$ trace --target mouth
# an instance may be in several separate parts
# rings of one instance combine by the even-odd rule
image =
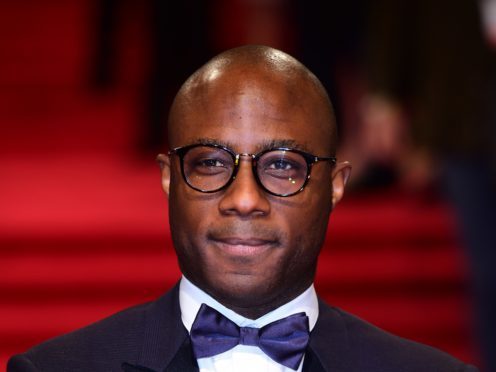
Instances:
[[[269,239],[250,237],[211,237],[211,241],[221,250],[230,256],[241,257],[249,257],[258,256],[272,249],[277,245],[277,241]]]

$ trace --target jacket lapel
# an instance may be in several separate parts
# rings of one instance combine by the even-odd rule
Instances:
[[[345,372],[349,370],[346,365],[348,350],[348,335],[345,326],[338,313],[319,299],[319,315],[317,323],[311,333],[310,342],[305,357],[303,368],[303,372],[319,372],[324,371],[341,372]]]
[[[122,370],[125,372],[156,372],[156,371],[149,369],[145,367],[132,365],[126,362],[125,361],[122,365]]]
[[[196,360],[195,360],[189,338],[188,337],[181,346],[178,351],[170,362],[165,368],[164,372],[194,372],[199,371]],[[154,370],[143,366],[137,365],[132,365],[128,363],[123,363],[122,368],[123,372],[158,372],[158,370]]]
[[[195,358],[193,354],[190,338],[188,336],[174,357],[168,365],[165,370],[167,372],[176,372],[195,371],[199,371],[199,369]]]
[[[194,359],[188,333],[181,320],[179,301],[179,286],[177,283],[174,288],[156,301],[151,304],[144,314],[144,330],[141,351],[136,361],[125,361],[122,365],[123,371],[128,372],[136,372],[140,371],[147,372],[158,372],[193,371],[198,370],[195,358]]]
[[[303,365],[302,372],[326,372],[320,361],[314,351],[313,351],[310,346],[306,351]]]

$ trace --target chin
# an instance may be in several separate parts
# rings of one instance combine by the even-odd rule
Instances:
[[[245,275],[224,275],[222,279],[211,282],[211,289],[208,291],[215,299],[224,304],[239,307],[249,307],[258,306],[260,302],[265,302],[268,300],[269,294],[264,287],[263,282],[254,282]]]

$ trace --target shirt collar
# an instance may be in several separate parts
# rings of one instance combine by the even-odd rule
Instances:
[[[189,332],[202,303],[204,303],[218,311],[222,314],[241,327],[252,327],[261,328],[267,324],[290,315],[303,312],[309,317],[310,332],[316,324],[319,312],[318,307],[318,299],[313,284],[301,294],[289,302],[255,320],[246,318],[226,307],[188,280],[185,276],[182,276],[179,289],[179,300],[181,311],[181,317],[184,325]]]

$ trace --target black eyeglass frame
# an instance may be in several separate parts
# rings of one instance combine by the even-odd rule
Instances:
[[[188,186],[197,191],[204,193],[214,193],[227,188],[235,179],[239,169],[239,161],[241,156],[248,156],[252,158],[252,171],[257,184],[266,192],[272,195],[282,197],[288,197],[300,193],[307,185],[311,175],[311,171],[314,164],[320,161],[330,161],[334,167],[337,162],[337,157],[321,157],[297,149],[285,147],[276,147],[265,149],[255,154],[243,153],[236,153],[229,148],[218,144],[209,144],[197,143],[172,149],[166,153],[170,156],[175,154],[179,156],[181,172],[184,180]],[[257,172],[257,161],[265,154],[272,151],[286,151],[296,153],[302,156],[305,160],[307,164],[307,172],[304,183],[299,189],[294,192],[286,194],[278,194],[267,189],[262,183]],[[190,184],[184,170],[184,157],[189,150],[198,147],[210,147],[224,150],[231,155],[233,162],[233,168],[232,173],[228,181],[222,186],[213,190],[202,190]]]

